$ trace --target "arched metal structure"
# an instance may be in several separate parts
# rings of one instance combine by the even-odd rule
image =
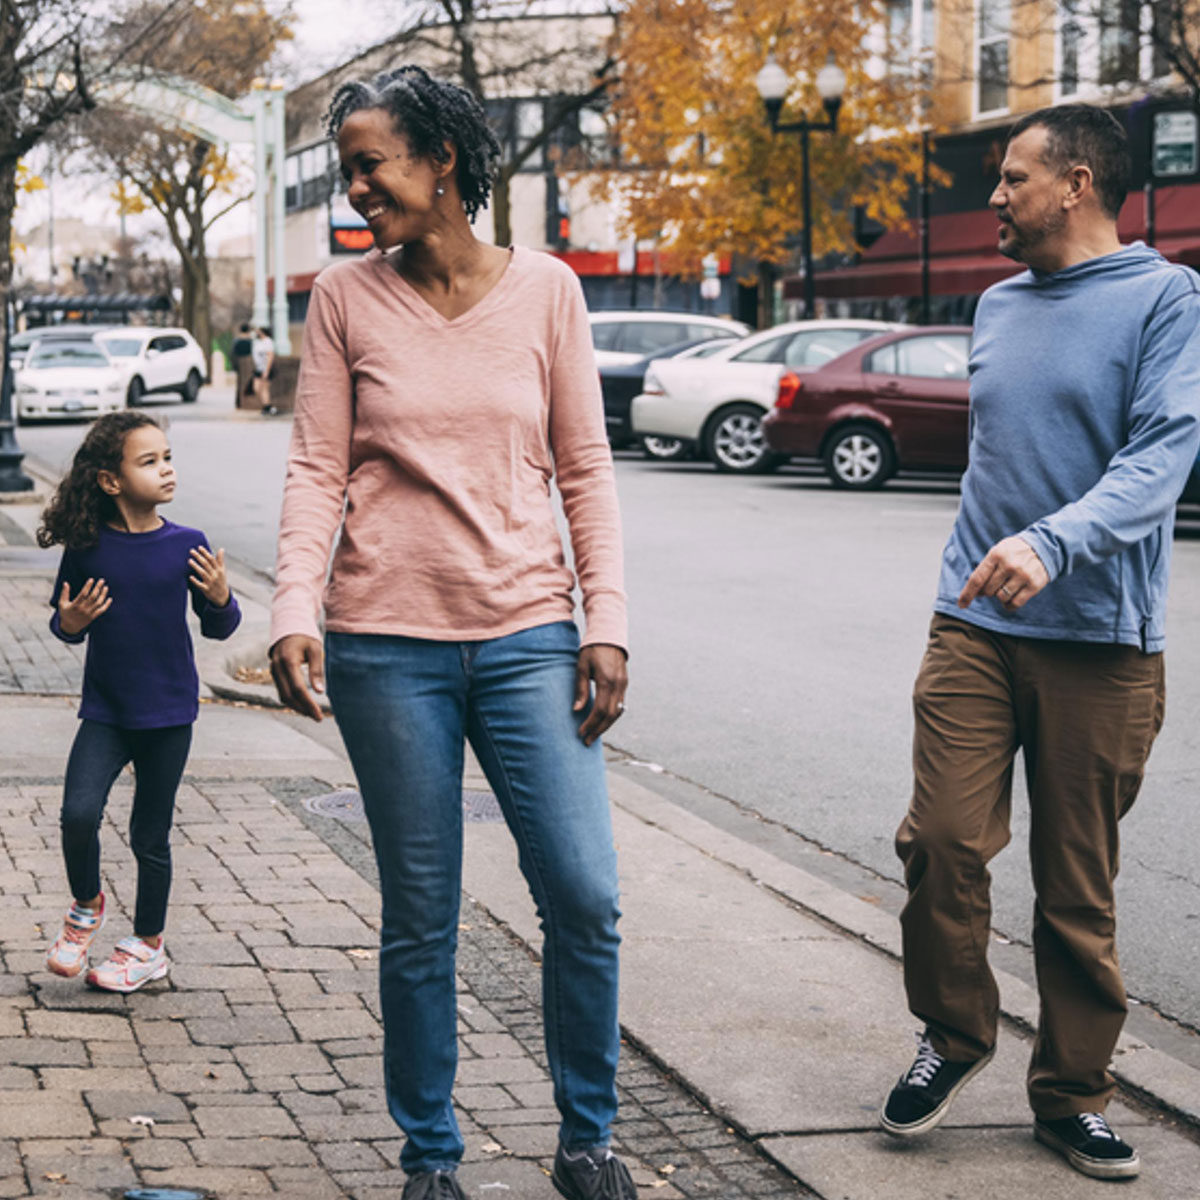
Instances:
[[[255,209],[253,322],[257,326],[271,325],[277,355],[291,354],[286,290],[284,165],[285,151],[285,97],[282,84],[257,81],[244,101],[234,101],[189,80],[166,75],[111,76],[93,90],[100,103],[140,113],[160,125],[173,127],[203,138],[223,148],[233,145],[253,145],[255,160]],[[269,310],[267,294],[267,248],[269,236],[272,242],[273,306]]]

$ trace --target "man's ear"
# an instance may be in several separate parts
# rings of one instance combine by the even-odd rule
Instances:
[[[101,469],[97,473],[97,482],[99,487],[107,494],[111,496],[119,495],[120,489],[119,481],[116,475],[110,471]]]
[[[1063,198],[1063,207],[1067,209],[1077,207],[1085,198],[1095,195],[1093,172],[1090,167],[1085,164],[1079,164],[1069,168],[1064,177],[1066,188]]]

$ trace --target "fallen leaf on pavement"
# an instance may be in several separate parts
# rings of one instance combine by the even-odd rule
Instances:
[[[678,1169],[672,1164],[666,1164],[658,1169],[660,1174],[667,1175],[673,1174]]]
[[[484,1153],[499,1153],[503,1152],[503,1147],[499,1144],[493,1141],[490,1141],[483,1144],[481,1148]]]
[[[346,951],[349,956],[360,959],[369,959],[374,957],[374,952],[367,949],[353,948]]]
[[[58,1172],[45,1172],[42,1177],[49,1182],[62,1183],[68,1182],[68,1175]]]
[[[218,1073],[215,1070],[209,1069],[205,1073],[205,1077],[211,1079],[218,1079],[219,1077]]]

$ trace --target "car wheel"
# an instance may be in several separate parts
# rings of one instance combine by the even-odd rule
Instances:
[[[130,381],[128,386],[126,399],[128,407],[135,407],[139,406],[145,393],[144,383],[140,377],[134,376]]]
[[[757,406],[747,403],[732,405],[718,412],[710,421],[704,437],[704,444],[707,455],[719,471],[730,473],[759,473],[773,470],[785,462],[785,456],[778,455],[768,450],[762,425],[763,411]]]
[[[687,457],[690,447],[688,443],[678,439],[648,436],[641,439],[642,448],[646,457],[656,461],[677,461]]]
[[[877,427],[865,424],[852,424],[837,430],[830,438],[823,455],[826,471],[835,487],[860,490],[870,490],[880,488],[895,470],[895,453],[889,436]]]
[[[189,373],[181,391],[183,403],[193,403],[197,400],[202,382],[200,374],[193,368]]]

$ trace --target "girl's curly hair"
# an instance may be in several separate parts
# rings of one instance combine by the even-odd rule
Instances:
[[[464,88],[435,78],[419,66],[409,65],[377,74],[369,79],[343,83],[334,93],[324,121],[329,138],[336,139],[344,121],[357,110],[382,109],[391,115],[397,132],[409,138],[414,154],[441,164],[447,163],[446,142],[453,144],[458,154],[456,176],[466,216],[473,222],[478,211],[488,203],[500,154],[500,145],[478,100]]]
[[[115,502],[99,487],[98,471],[118,472],[122,462],[126,437],[134,429],[149,426],[161,429],[160,423],[148,414],[131,411],[122,411],[103,416],[93,424],[75,454],[71,467],[45,509],[36,535],[38,544],[45,549],[59,543],[70,549],[85,549],[97,544],[101,525],[116,515]]]

